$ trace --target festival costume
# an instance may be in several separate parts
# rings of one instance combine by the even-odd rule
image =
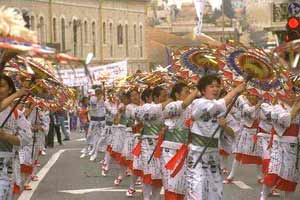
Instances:
[[[15,110],[15,116],[10,116],[3,129],[8,131],[8,133],[14,134],[19,138],[20,142],[20,146],[15,146],[5,141],[0,140],[0,200],[11,200],[13,193],[13,186],[16,180],[16,178],[20,172],[18,167],[18,163],[15,164],[15,160],[18,160],[19,154],[18,155],[19,148],[22,148],[30,143],[30,139],[24,132],[18,131],[18,127],[16,122],[18,115]],[[12,108],[8,107],[1,112],[0,113],[0,120],[1,124],[8,115],[11,109]]]
[[[261,140],[257,140],[257,134],[259,121],[258,118],[258,110],[255,109],[255,106],[251,106],[247,99],[245,98],[240,101],[241,117],[241,122],[243,126],[241,130],[241,132],[237,146],[236,153],[235,151],[236,156],[236,160],[243,164],[252,164],[261,165],[262,163],[262,157],[261,159],[262,151]]]
[[[89,111],[90,117],[89,128],[88,132],[87,139],[88,144],[92,146],[91,155],[91,160],[95,160],[97,158],[98,152],[99,151],[101,150],[101,146],[100,141],[101,143],[101,136],[102,138],[104,133],[105,119],[105,108],[104,101],[102,100],[98,100],[96,96],[92,96],[90,102],[90,107]]]
[[[264,184],[270,187],[274,187],[277,189],[288,192],[294,192],[296,188],[297,183],[299,182],[300,174],[299,170],[300,166],[298,161],[298,166],[296,166],[297,160],[299,157],[297,159],[297,150],[300,150],[297,147],[299,139],[299,129],[300,117],[298,116],[291,120],[291,107],[287,105],[275,105],[271,113],[271,116],[273,127],[275,131],[274,140],[271,141],[272,147],[270,157],[270,162],[268,170],[268,175],[265,176],[264,180]]]
[[[223,199],[223,188],[222,179],[219,168],[220,164],[220,159],[218,149],[218,141],[220,134],[220,130],[215,136],[211,144],[203,155],[202,160],[194,169],[193,166],[203,150],[207,140],[210,140],[213,133],[218,126],[217,119],[220,115],[222,113],[226,111],[225,99],[213,100],[209,100],[204,98],[200,98],[193,101],[191,109],[192,113],[193,124],[191,129],[192,141],[189,147],[186,176],[187,186],[186,199],[193,200],[219,200]]]
[[[160,159],[153,157],[149,164],[148,162],[153,152],[157,142],[158,134],[163,125],[163,121],[162,104],[146,103],[139,110],[137,118],[142,121],[144,126],[141,133],[142,137],[141,150],[141,157],[143,168],[143,183],[146,184],[155,186],[160,187],[163,185],[161,180],[162,176],[161,172]]]
[[[186,121],[189,119],[191,111],[189,108],[183,109],[182,107],[183,101],[175,101],[170,103],[166,106],[164,110],[164,114],[166,130],[164,134],[164,140],[162,144],[161,164],[163,176],[163,184],[165,191],[165,200],[175,200],[184,199],[185,192],[186,190],[186,186],[184,174],[186,170],[186,163],[184,160],[176,159],[176,161],[173,161],[174,164],[169,163],[174,156],[180,153],[178,149],[181,149],[182,145],[187,145],[188,141],[189,131],[189,127],[186,126]],[[173,170],[167,169],[166,165],[168,164],[174,165],[170,167],[175,167],[175,163],[177,164],[181,162],[184,162],[180,169],[177,173],[173,175]],[[184,158],[180,158],[185,160],[185,155]]]
[[[271,113],[273,109],[273,106],[267,103],[263,103],[260,107],[259,114],[260,124],[259,122],[258,129],[258,140],[260,140],[262,145],[262,170],[263,174],[266,174],[268,172],[268,168],[270,160],[270,150],[269,146],[271,135],[272,128],[271,117]]]

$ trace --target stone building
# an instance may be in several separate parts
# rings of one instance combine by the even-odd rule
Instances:
[[[105,64],[127,59],[128,61],[128,72],[133,74],[137,69],[144,70],[148,70],[147,57],[145,48],[146,40],[145,32],[146,20],[146,7],[150,0],[129,0],[125,1],[115,0],[21,0],[0,0],[1,5],[28,10],[30,18],[30,28],[38,33],[38,39],[40,43],[55,47],[59,50],[68,54],[84,59],[89,52],[93,52],[95,56],[94,60],[92,64]]]

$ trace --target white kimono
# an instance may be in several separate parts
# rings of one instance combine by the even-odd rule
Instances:
[[[269,163],[270,159],[270,149],[268,149],[269,144],[270,142],[272,127],[271,117],[271,113],[273,110],[273,106],[267,103],[263,103],[260,108],[259,113],[259,117],[260,121],[258,131],[258,138],[261,142],[262,148],[262,156],[263,162],[262,160],[263,168],[263,172],[264,174],[267,173]]]
[[[186,169],[186,165],[185,163],[181,169],[175,177],[171,177],[172,172],[164,167],[173,157],[184,142],[186,145],[188,141],[189,128],[185,125],[186,120],[190,117],[191,112],[190,107],[183,109],[182,106],[183,101],[175,101],[170,103],[165,107],[164,112],[165,124],[167,131],[165,134],[165,138],[161,146],[163,148],[161,158],[161,162],[163,177],[163,183],[165,190],[176,194],[183,195],[185,194],[186,188],[185,180],[184,176]]]
[[[268,171],[268,175],[266,176],[264,181],[266,185],[271,186],[275,186],[275,188],[285,191],[294,192],[299,181],[300,177],[300,172],[296,168],[300,168],[300,162],[298,162],[298,166],[296,166],[297,145],[299,145],[299,127],[300,119],[299,115],[292,119],[290,114],[291,108],[287,105],[276,105],[271,113],[271,117],[273,126],[276,132],[273,143],[270,156],[270,162]],[[300,157],[297,158],[300,159]]]
[[[12,145],[7,142],[0,140],[0,200],[10,200],[12,197],[12,190],[14,182],[16,181],[20,182],[20,174],[19,157],[18,152],[20,148],[25,146],[29,144],[30,138],[18,130],[17,125],[17,118],[12,114],[5,125],[3,130],[7,130],[10,133],[15,135],[19,138],[20,142],[20,146],[16,146]],[[0,113],[0,126],[12,109],[8,107],[1,112]]]
[[[123,163],[131,169],[132,169],[133,159],[132,151],[134,146],[134,142],[135,138],[133,133],[132,130],[132,126],[134,125],[135,119],[135,114],[138,107],[137,105],[133,104],[128,104],[126,107],[125,113],[125,117],[127,120],[127,126],[124,133],[123,148],[121,152],[121,154],[122,160],[126,163]]]
[[[255,109],[255,106],[251,106],[248,100],[244,99],[240,106],[241,110],[241,122],[243,126],[239,139],[236,151],[236,160],[237,160],[244,164],[254,164],[261,165],[262,163],[261,157],[262,155],[262,149],[261,140],[254,141],[257,135],[256,136],[258,129],[258,110]]]
[[[143,182],[146,184],[150,184],[158,186],[161,186],[162,182],[161,181],[162,176],[161,173],[160,160],[156,158],[152,158],[150,163],[148,164],[150,157],[153,152],[156,145],[157,141],[158,134],[163,124],[163,119],[162,104],[146,103],[139,110],[137,118],[142,121],[144,125],[142,133],[142,146],[141,157],[143,164],[143,169],[144,177]]]
[[[105,108],[104,101],[102,100],[98,100],[97,97],[93,96],[92,95],[90,102],[89,111],[90,119],[88,133],[87,138],[87,142],[89,145],[93,145],[94,152],[99,144],[97,144],[97,141],[104,135],[105,117]]]
[[[197,136],[204,138],[211,138],[213,133],[216,129],[218,127],[217,118],[226,111],[226,107],[224,99],[214,100],[209,100],[204,98],[200,98],[193,101],[191,109],[192,111],[192,117],[194,121],[191,130],[193,138],[192,139],[192,144],[189,145],[189,150],[187,164],[187,169],[186,176],[187,186],[186,199],[193,200],[219,200],[223,199],[223,188],[222,179],[219,168],[220,168],[220,160],[218,152],[218,144],[214,147],[208,147],[202,158],[202,163],[201,160],[195,168],[193,167],[201,152],[204,148],[204,145],[200,145],[194,144],[194,137],[197,138]],[[218,139],[220,135],[220,129],[213,138]]]

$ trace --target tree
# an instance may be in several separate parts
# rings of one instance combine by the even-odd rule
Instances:
[[[227,17],[232,19],[233,17],[234,19],[234,11],[232,5],[231,0],[223,0],[223,2],[222,6],[224,6],[224,12]]]

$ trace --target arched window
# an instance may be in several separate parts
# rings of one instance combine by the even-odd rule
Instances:
[[[143,57],[143,28],[141,24],[140,27],[140,57]]]
[[[65,20],[63,17],[61,20],[61,51],[65,51],[66,49],[65,34]]]
[[[74,47],[73,45],[74,52],[74,56],[77,56],[77,50],[78,36],[77,34],[78,26],[77,20],[74,19],[73,22],[73,43]]]
[[[103,44],[106,44],[106,24],[104,21],[102,25],[103,39]]]
[[[84,29],[85,39],[85,43],[88,43],[88,25],[86,20],[84,23]]]
[[[92,22],[92,41],[93,53],[96,58],[96,31],[95,33],[96,27],[95,22]]]
[[[137,28],[136,23],[133,28],[134,42],[134,44],[137,44]]]
[[[122,25],[118,25],[117,30],[117,43],[118,45],[122,45],[123,43],[123,29]]]
[[[113,57],[113,26],[111,22],[109,26],[110,41],[110,56]]]
[[[45,42],[45,28],[44,17],[41,16],[39,20],[39,25],[38,26],[40,30],[40,42],[43,43]]]
[[[56,42],[57,40],[57,31],[56,18],[53,18],[53,25],[52,23],[53,27],[53,41]]]
[[[31,16],[30,19],[30,28],[31,30],[35,30],[35,20],[34,16]]]
[[[126,23],[125,28],[125,42],[126,48],[125,46],[126,50],[126,57],[130,56],[129,55],[129,48],[128,41],[129,43],[128,39],[129,41],[128,34],[128,26]]]

